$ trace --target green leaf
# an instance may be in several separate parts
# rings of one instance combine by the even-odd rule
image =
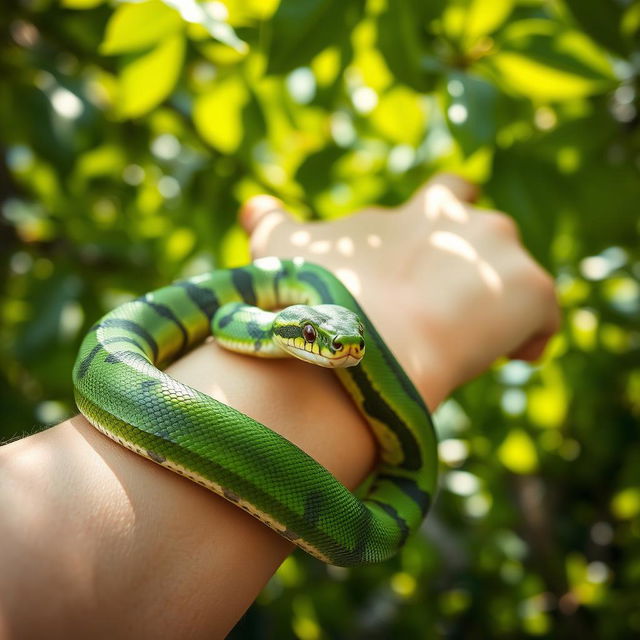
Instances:
[[[90,9],[94,8],[98,6],[104,2],[104,0],[61,0],[61,5],[68,8],[75,9]]]
[[[330,185],[333,179],[337,162],[344,156],[345,150],[335,145],[331,145],[322,149],[319,151],[308,156],[300,166],[297,171],[295,177],[297,181],[302,186],[307,197],[313,197]]]
[[[139,51],[147,49],[180,30],[183,26],[183,22],[178,12],[167,6],[159,0],[150,0],[137,4],[122,4],[115,11],[107,25],[105,38],[100,46],[100,52],[108,55]]]
[[[268,52],[268,60],[267,73],[274,74],[284,73],[309,63],[314,56],[327,47],[339,43],[350,35],[351,31],[362,15],[364,8],[364,0],[282,0],[270,24],[271,36]]]
[[[426,120],[426,114],[419,94],[403,86],[397,86],[380,96],[378,104],[370,116],[371,122],[380,134],[393,143],[417,146],[424,135]]]
[[[498,93],[494,86],[478,76],[460,72],[451,72],[447,75],[446,108],[447,120],[449,128],[465,154],[470,155],[479,148],[493,141],[496,133],[496,109]]]
[[[443,2],[423,3],[413,0],[409,2],[389,2],[385,11],[380,13],[377,24],[378,46],[391,72],[400,81],[419,91],[427,91],[433,87],[434,79],[424,28],[426,23],[437,15],[444,4]]]
[[[499,41],[499,52],[486,60],[498,73],[506,88],[536,100],[560,100],[583,97],[605,91],[613,85],[614,78],[609,61],[602,51],[581,33],[566,29],[557,23],[546,20],[526,20],[515,23],[504,31]]]
[[[235,152],[241,144],[244,132],[242,114],[243,109],[249,100],[249,93],[245,84],[239,76],[233,75],[222,80],[215,85],[213,89],[197,98],[194,105],[193,116],[195,126],[206,142],[224,153],[231,154]]]
[[[146,113],[163,101],[172,91],[178,79],[181,70],[184,57],[185,39],[180,33],[167,39],[150,52],[139,57],[127,64],[119,76],[117,113],[122,118],[138,117]]]
[[[74,177],[78,180],[82,181],[109,174],[118,174],[126,164],[126,157],[122,148],[113,144],[105,144],[88,151],[80,156],[77,161],[74,172]]]
[[[635,37],[640,30],[640,4],[634,4],[628,8],[623,17],[621,23],[621,30],[625,37],[629,38]]]
[[[566,0],[567,5],[578,23],[593,39],[616,53],[625,56],[629,53],[629,49],[621,35],[621,24],[623,13],[622,5],[614,0]]]
[[[493,33],[506,19],[513,9],[516,0],[492,0],[490,3],[485,0],[470,0],[466,10],[463,26],[465,38],[469,40],[474,40]]]

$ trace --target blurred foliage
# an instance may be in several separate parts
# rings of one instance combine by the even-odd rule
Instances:
[[[437,169],[455,170],[484,185],[483,203],[513,214],[531,251],[555,276],[567,321],[541,364],[507,363],[462,389],[437,412],[442,468],[440,498],[425,528],[393,562],[352,571],[326,567],[297,553],[288,559],[232,635],[236,638],[577,638],[620,638],[640,635],[640,375],[638,205],[640,198],[640,3],[624,0],[237,0],[200,4],[193,0],[146,0],[138,3],[91,0],[18,0],[4,5],[0,23],[0,164],[1,214],[0,257],[4,275],[0,308],[2,435],[5,439],[73,413],[70,371],[80,336],[100,314],[119,303],[179,276],[248,260],[247,242],[234,220],[239,204],[248,196],[264,191],[276,194],[301,216],[331,219],[370,203],[398,204]]]

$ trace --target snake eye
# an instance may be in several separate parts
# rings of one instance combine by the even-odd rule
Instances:
[[[302,330],[302,334],[306,342],[313,343],[316,338],[316,332],[314,328],[311,324],[305,324]]]

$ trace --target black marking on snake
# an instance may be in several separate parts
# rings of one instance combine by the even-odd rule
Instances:
[[[305,497],[303,517],[306,522],[311,526],[315,526],[322,512],[324,497],[323,493],[319,491],[312,491]]]
[[[300,536],[296,533],[288,529],[283,530],[285,531],[279,530],[278,530],[280,534],[281,535],[288,540],[293,542],[294,541],[300,538]]]
[[[299,280],[310,284],[320,295],[322,303],[333,303],[333,298],[326,283],[316,274],[312,272],[301,271],[299,271],[297,276]]]
[[[403,390],[419,407],[430,419],[430,414],[422,398],[413,384],[390,351],[377,331],[369,320],[366,329],[367,334],[373,339],[381,353],[387,366],[392,370],[395,377],[400,384]],[[363,310],[357,304],[354,310],[360,318],[362,320],[367,317]]]
[[[262,328],[255,320],[251,320],[246,323],[246,330],[250,337],[258,341],[270,338],[269,337],[271,332]]]
[[[83,378],[87,373],[92,362],[95,357],[103,348],[102,344],[98,342],[98,344],[94,346],[84,359],[82,361],[78,367],[77,374],[78,378]]]
[[[421,512],[423,518],[426,514],[431,504],[431,497],[429,493],[422,490],[413,480],[399,476],[384,474],[376,475],[376,481],[387,481],[394,484],[417,504]]]
[[[288,277],[287,263],[281,262],[281,267],[275,275],[273,281],[274,290],[276,305],[278,307],[282,306],[281,301],[280,288],[280,284],[281,280]]]
[[[274,333],[284,338],[297,338],[302,337],[302,328],[298,326],[294,325],[284,325],[286,326],[276,327],[273,330]]]
[[[252,275],[246,270],[242,268],[231,269],[231,277],[233,284],[236,288],[245,302],[253,306],[257,305],[257,297],[254,287]]]
[[[422,457],[414,437],[405,424],[392,408],[374,389],[368,377],[360,367],[352,367],[347,370],[363,394],[363,408],[366,414],[389,426],[399,439],[404,459],[397,466],[413,471],[418,470],[422,464]]]
[[[360,520],[360,525],[357,530],[356,536],[356,541],[354,546],[350,552],[352,557],[356,558],[361,562],[364,558],[365,550],[371,538],[375,524],[373,513],[370,508],[361,504],[362,512],[362,516]]]
[[[157,463],[160,464],[164,463],[167,459],[165,457],[151,450],[146,449],[146,455],[152,460]]]
[[[243,303],[237,302],[239,303],[231,303],[232,309],[227,313],[218,319],[217,317],[215,320],[217,326],[222,329],[232,322],[236,314],[240,309],[244,307]]]
[[[114,336],[106,339],[102,341],[102,345],[108,345],[110,344],[124,342],[132,344],[142,351],[144,353],[143,347],[134,339],[127,336],[122,336],[118,337]]]
[[[129,350],[119,350],[121,351],[110,352],[104,360],[105,363],[114,364],[130,364],[133,362],[143,362],[146,366],[150,364],[146,358],[139,353]]]
[[[190,299],[208,319],[210,321],[220,306],[218,299],[212,291],[203,287],[200,287],[188,281],[181,281],[174,284],[184,289]]]
[[[115,343],[127,342],[135,346],[143,352],[145,351],[140,344],[132,338],[125,336],[117,337],[113,336],[102,341],[93,347],[91,351],[87,354],[78,367],[78,371],[77,373],[79,380],[85,376],[97,354],[101,351],[103,346]]]
[[[166,305],[154,302],[150,300],[145,296],[141,296],[134,301],[145,304],[150,307],[160,316],[174,323],[178,328],[182,337],[182,343],[179,351],[181,353],[185,351],[189,340],[189,336],[186,328],[181,321],[171,309]]]
[[[133,321],[121,318],[106,318],[99,323],[99,328],[118,328],[126,330],[139,336],[148,344],[151,349],[155,361],[158,357],[158,346],[152,335],[145,329]]]
[[[367,502],[375,503],[386,513],[394,519],[400,530],[401,534],[401,538],[398,544],[399,547],[403,546],[410,533],[409,527],[403,518],[399,514],[395,508],[389,504],[373,499],[368,499]]]

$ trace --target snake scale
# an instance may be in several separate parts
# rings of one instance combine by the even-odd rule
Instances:
[[[352,295],[330,271],[300,259],[263,258],[241,268],[217,270],[168,285],[115,308],[96,323],[84,338],[72,373],[78,408],[97,429],[129,449],[200,484],[236,504],[309,553],[327,563],[348,566],[384,561],[395,553],[426,516],[435,489],[437,472],[436,441],[430,414],[418,392]],[[212,329],[222,347],[264,357],[293,355],[332,368],[370,426],[379,446],[379,461],[362,499],[357,498],[321,465],[289,441],[244,414],[162,373],[163,368],[211,335]]]

